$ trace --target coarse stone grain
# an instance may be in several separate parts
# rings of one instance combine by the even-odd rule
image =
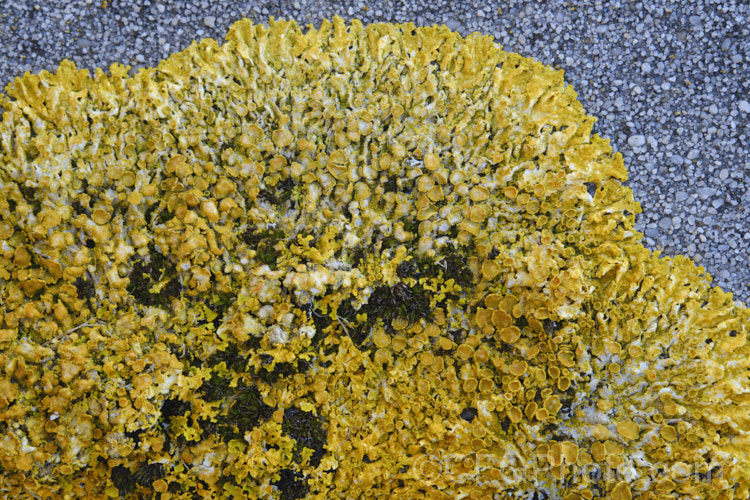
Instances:
[[[628,144],[632,147],[638,147],[642,146],[647,143],[646,142],[646,138],[642,135],[634,135],[628,138]]]

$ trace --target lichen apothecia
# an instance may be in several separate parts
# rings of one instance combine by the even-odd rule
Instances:
[[[131,77],[121,64],[91,75],[66,61],[55,72],[17,78],[0,97],[0,490],[4,496],[48,498],[351,498],[388,495],[410,498],[722,498],[748,498],[750,433],[748,310],[710,283],[704,271],[682,256],[670,258],[645,250],[633,221],[640,208],[627,187],[623,160],[597,135],[562,73],[502,49],[487,36],[462,37],[444,27],[362,23],[335,18],[316,29],[271,19],[268,27],[242,20],[231,27],[224,45],[206,39]]]

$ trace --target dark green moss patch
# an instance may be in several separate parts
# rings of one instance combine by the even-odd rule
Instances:
[[[411,324],[423,319],[431,319],[432,311],[430,307],[431,291],[425,289],[423,285],[418,283],[411,286],[403,282],[399,282],[392,286],[380,285],[375,288],[365,304],[355,309],[350,298],[341,301],[334,312],[323,314],[313,307],[310,314],[315,324],[317,333],[313,343],[319,342],[327,328],[332,324],[338,323],[343,333],[349,337],[357,347],[361,347],[367,340],[373,327],[380,323],[388,331],[393,333],[392,321],[397,318],[404,318]],[[367,318],[363,321],[358,321],[357,316],[364,314]]]
[[[272,356],[265,354],[260,354],[261,360],[261,366],[256,370],[255,375],[262,381],[273,385],[278,380],[294,376],[297,373],[305,373],[310,367],[310,363],[304,359],[298,358],[291,362],[285,362],[273,363]]]
[[[286,205],[288,201],[291,203],[289,208],[295,208],[296,202],[293,197],[294,191],[296,184],[291,177],[287,177],[281,181],[275,186],[276,190],[276,196],[280,203]]]
[[[151,306],[166,307],[170,305],[172,300],[180,295],[182,289],[175,266],[167,257],[157,250],[153,244],[149,244],[149,261],[140,260],[136,261],[129,276],[129,283],[126,289],[141,305]],[[151,288],[157,283],[170,276],[171,280],[164,284],[159,292],[151,292]]]
[[[443,274],[444,280],[452,279],[460,286],[464,289],[468,289],[473,285],[474,277],[472,272],[465,257],[460,254],[457,250],[451,247],[444,247],[441,252],[444,257],[442,260],[438,261],[436,265],[439,267]]]
[[[42,205],[41,201],[38,196],[38,191],[36,188],[23,185],[19,183],[18,185],[19,189],[25,200],[32,208],[34,214],[38,214],[41,210]]]
[[[368,301],[365,308],[369,318],[382,319],[387,327],[394,318],[405,318],[411,324],[421,319],[427,319],[431,318],[430,299],[430,291],[424,289],[421,285],[417,284],[410,287],[401,281],[390,287],[382,285],[375,288]]]
[[[84,205],[76,199],[76,200],[73,201],[71,205],[76,215],[89,215],[90,213],[89,207]]]
[[[285,234],[282,230],[274,228],[272,229],[258,229],[254,227],[250,227],[241,236],[242,241],[252,249],[256,251],[256,259],[262,263],[267,265],[274,270],[277,268],[277,259],[282,253],[274,247],[277,243],[285,238]]]
[[[236,387],[230,387],[231,376],[219,376],[214,373],[210,380],[205,381],[199,390],[202,394],[204,399],[209,402],[223,400],[225,411],[213,421],[204,420],[199,423],[205,434],[217,434],[227,439],[243,439],[245,432],[251,430],[270,418],[275,409],[263,403],[262,396],[256,386],[240,384]]]
[[[132,431],[127,431],[124,433],[125,437],[131,439],[135,448],[139,447],[141,443],[141,439],[140,436],[146,431],[143,429],[139,429]]]
[[[208,402],[218,401],[230,395],[232,390],[229,386],[231,380],[229,376],[221,376],[214,372],[209,380],[204,380],[199,390],[204,400]]]
[[[511,424],[511,420],[506,416],[501,420],[500,424],[503,431],[503,432],[507,433],[509,429]]]
[[[301,451],[306,448],[314,451],[310,458],[310,465],[314,467],[318,466],[323,455],[327,441],[327,432],[325,428],[325,419],[295,407],[291,407],[284,410],[284,417],[282,425],[282,431],[296,441],[294,452],[294,457],[296,461],[301,460]]]
[[[174,433],[172,429],[172,417],[185,416],[188,412],[192,410],[192,406],[189,402],[183,401],[177,398],[169,398],[163,402],[161,409],[161,415],[159,421],[159,425],[163,431],[165,440],[164,445],[165,449],[171,450],[174,437]],[[185,441],[181,438],[176,440],[179,442]]]
[[[265,189],[260,190],[256,198],[275,206],[294,209],[296,205],[296,201],[293,196],[296,183],[290,176],[278,182],[273,188]]]
[[[277,205],[279,202],[274,193],[266,189],[259,190],[259,192],[256,199],[261,201],[265,201],[273,205]]]
[[[121,465],[117,465],[110,470],[110,479],[112,483],[118,490],[120,497],[124,497],[133,492],[136,486],[136,480],[133,474],[128,468]]]
[[[164,209],[158,213],[155,223],[159,225],[163,225],[164,224],[172,218],[172,216],[168,209]]]
[[[84,299],[92,299],[96,297],[96,290],[95,286],[92,281],[79,277],[74,282],[74,286],[76,289],[79,298]]]
[[[240,353],[239,347],[235,344],[230,344],[223,350],[218,350],[213,354],[209,358],[206,362],[208,366],[213,367],[223,362],[227,369],[234,370],[238,372],[244,372],[248,361],[247,357]]]
[[[159,210],[161,204],[157,202],[148,206],[145,211],[144,216],[145,221],[150,225],[163,225],[172,218],[171,212],[165,207]]]
[[[451,279],[464,289],[470,288],[473,283],[473,274],[468,266],[467,259],[451,246],[446,246],[441,251],[440,256],[434,259],[426,257],[414,257],[407,261],[401,262],[397,267],[397,274],[401,279],[410,278],[418,279],[423,278],[441,278],[445,281]]]
[[[366,308],[359,311],[355,310],[352,305],[351,299],[346,299],[339,304],[336,315],[339,319],[341,326],[346,325],[346,333],[351,339],[356,346],[361,346],[369,336],[369,332],[372,326],[375,322],[373,318],[368,317],[367,321],[363,322],[355,322],[357,312],[366,312]]]
[[[353,267],[358,267],[365,258],[367,254],[367,249],[361,245],[357,247],[353,248],[350,254]]]
[[[223,292],[216,295],[213,303],[211,307],[212,311],[217,315],[212,321],[215,329],[220,326],[227,311],[232,304],[236,300],[236,296]]]
[[[520,317],[516,319],[515,324],[519,329],[523,331],[524,329],[528,327],[528,322],[525,316],[520,316]]]
[[[190,410],[192,407],[190,403],[179,399],[175,397],[164,400],[161,410],[161,419],[168,421],[170,417],[179,416],[183,415]]]
[[[397,192],[399,188],[398,181],[399,177],[392,175],[385,179],[383,185],[385,192]]]
[[[164,477],[165,473],[164,466],[160,463],[147,463],[140,466],[133,474],[133,478],[135,479],[136,483],[142,486],[151,487],[153,482]]]
[[[531,500],[548,500],[549,498],[548,494],[546,492],[542,491],[534,491],[532,495],[528,498]]]
[[[546,334],[551,337],[555,335],[559,328],[559,326],[558,322],[552,321],[546,318],[543,322],[543,326]]]
[[[282,469],[279,473],[280,478],[272,483],[280,492],[279,500],[294,500],[303,498],[308,495],[309,489],[307,482],[299,472],[288,469]]]
[[[262,397],[256,386],[239,386],[233,390],[233,398],[226,416],[226,421],[219,423],[224,426],[226,430],[232,432],[226,437],[243,439],[245,432],[249,431],[256,427],[271,417],[274,409],[263,402]]]

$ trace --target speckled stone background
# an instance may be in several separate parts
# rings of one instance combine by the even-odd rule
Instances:
[[[492,35],[505,48],[566,71],[566,81],[574,86],[587,112],[599,119],[594,131],[611,139],[613,148],[623,153],[630,175],[629,183],[644,211],[637,219],[637,228],[645,234],[645,245],[668,255],[685,254],[707,269],[717,284],[747,304],[750,294],[750,101],[750,4],[743,0],[615,1],[568,2],[561,0],[490,2],[473,0],[464,2],[379,0],[327,1],[320,0],[244,1],[97,0],[47,1],[1,0],[0,5],[0,81],[3,87],[26,71],[53,70],[63,58],[71,59],[80,67],[91,69],[121,62],[136,67],[152,65],[196,40],[210,36],[221,40],[231,23],[245,16],[260,24],[270,16],[296,19],[297,23],[318,25],[321,19],[335,15],[370,22],[413,22],[418,25],[443,23],[465,35],[475,31]]]

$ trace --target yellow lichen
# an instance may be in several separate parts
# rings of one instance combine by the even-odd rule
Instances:
[[[271,20],[269,28],[243,20],[232,27],[223,46],[207,39],[130,78],[120,64],[91,75],[64,61],[56,73],[25,74],[0,95],[0,459],[3,496],[211,498],[355,498],[366,495],[443,498],[748,498],[750,433],[748,311],[710,284],[702,269],[683,257],[665,258],[644,249],[633,223],[639,206],[622,182],[628,177],[621,157],[598,135],[560,72],[499,48],[488,36],[461,37],[444,27],[346,23],[337,18],[303,32],[294,22]]]

